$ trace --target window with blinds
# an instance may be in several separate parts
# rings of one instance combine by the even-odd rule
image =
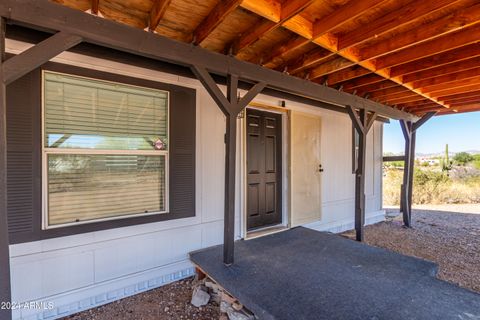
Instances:
[[[46,228],[140,215],[163,213],[168,212],[168,116],[169,92],[44,71],[43,78],[44,130],[44,140],[43,147],[46,176],[44,180],[46,193],[44,225]]]

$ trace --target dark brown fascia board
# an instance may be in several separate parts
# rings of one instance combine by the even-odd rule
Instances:
[[[61,31],[80,36],[87,42],[154,59],[168,62],[185,66],[197,65],[206,68],[209,72],[223,76],[230,74],[236,74],[241,79],[248,82],[256,83],[260,81],[267,83],[270,88],[344,107],[348,105],[374,112],[389,118],[415,121],[419,118],[412,114],[389,107],[385,105],[308,81],[250,63],[238,60],[233,57],[213,52],[191,44],[184,43],[92,15],[45,0],[3,0],[0,4],[0,15],[8,19],[10,23],[25,25],[33,29],[54,32]]]

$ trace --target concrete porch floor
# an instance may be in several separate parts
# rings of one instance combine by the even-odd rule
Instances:
[[[434,263],[359,243],[340,236],[299,227],[294,229],[246,241],[236,241],[235,246],[235,264],[226,268],[222,262],[223,246],[217,246],[191,253],[191,260],[248,308],[260,319],[439,319],[480,319],[480,295],[434,278],[438,268]]]

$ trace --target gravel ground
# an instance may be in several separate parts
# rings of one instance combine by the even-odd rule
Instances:
[[[366,226],[365,239],[366,243],[374,246],[381,247],[404,254],[421,258],[435,262],[439,265],[438,277],[444,280],[475,291],[480,292],[480,204],[474,205],[454,205],[418,206],[412,211],[413,229],[406,229],[402,227],[402,220],[401,216],[374,225]],[[354,232],[350,231],[343,234],[353,238]],[[391,211],[396,209],[388,209]]]
[[[202,320],[219,319],[219,307],[214,302],[198,309],[190,304],[193,287],[193,277],[185,280],[180,281],[149,291],[114,302],[100,307],[82,312],[63,319],[76,320],[121,320],[125,319],[146,320],[167,320],[190,319]]]
[[[385,222],[367,226],[365,235],[366,243],[374,246],[381,247],[407,255],[414,256],[436,262],[439,266],[439,278],[475,291],[480,292],[480,204],[474,205],[445,205],[416,207],[412,213],[413,223],[413,229],[406,229],[402,227],[401,216],[390,218]],[[101,307],[76,314],[65,319],[76,320],[110,320],[117,319],[162,320],[195,319],[199,320],[220,319],[219,308],[215,303],[211,303],[204,307],[197,309],[190,304],[191,295],[193,288],[193,277],[169,285],[111,303]],[[348,237],[354,237],[354,231],[349,231],[342,234]],[[387,211],[394,212],[399,210],[394,208],[388,208]]]

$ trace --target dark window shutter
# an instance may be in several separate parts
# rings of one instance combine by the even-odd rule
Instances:
[[[195,119],[196,107],[196,99],[195,92],[191,89],[179,87],[175,87],[171,89],[170,114],[170,179],[169,183],[170,187],[170,214],[185,214],[195,211],[195,134],[196,126]]]
[[[36,222],[42,219],[38,216],[41,203],[41,184],[39,180],[41,169],[40,148],[39,144],[41,140],[40,122],[40,89],[39,85],[40,71],[34,71],[11,84],[7,88],[7,200],[8,220],[10,236],[34,232]]]

